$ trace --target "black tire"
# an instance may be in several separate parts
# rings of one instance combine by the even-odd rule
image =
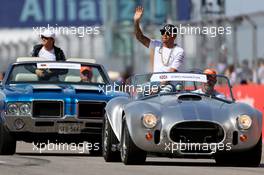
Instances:
[[[126,165],[134,165],[146,163],[145,162],[147,154],[147,153],[139,148],[135,145],[131,138],[127,127],[126,122],[123,122],[121,141],[121,158],[122,162]]]
[[[241,152],[229,153],[229,154],[227,153],[216,155],[215,160],[218,165],[226,166],[230,166],[249,167],[257,167],[259,166],[261,162],[262,150],[262,136],[261,136],[257,144],[252,148],[248,150]]]
[[[15,154],[16,150],[16,141],[13,137],[3,125],[1,125],[0,128],[0,155],[11,155]]]
[[[103,130],[103,141],[102,139],[103,147],[103,156],[106,162],[119,162],[121,161],[120,152],[116,146],[116,150],[112,150],[112,145],[116,145],[120,143],[119,142],[113,131],[108,119],[106,115],[104,119]]]

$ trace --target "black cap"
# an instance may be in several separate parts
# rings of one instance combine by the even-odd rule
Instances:
[[[161,30],[160,28],[160,32],[162,32],[160,33],[167,32],[170,34],[177,35],[178,29],[177,31],[177,27],[171,24],[166,24],[166,26],[165,24]]]

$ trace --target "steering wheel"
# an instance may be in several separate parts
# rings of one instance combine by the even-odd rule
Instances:
[[[175,92],[176,90],[175,86],[171,83],[169,82],[165,82],[167,83],[163,85],[161,84],[159,89],[159,93],[166,93]]]

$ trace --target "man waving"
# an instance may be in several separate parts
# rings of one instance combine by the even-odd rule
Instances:
[[[146,47],[154,50],[154,56],[153,60],[150,61],[153,62],[153,71],[156,72],[174,72],[181,71],[183,70],[184,62],[184,50],[176,44],[174,42],[177,36],[177,29],[174,25],[170,24],[168,24],[164,25],[162,29],[160,29],[161,35],[161,41],[157,40],[154,40],[150,39],[144,35],[140,27],[140,21],[143,15],[143,11],[144,11],[143,7],[139,6],[140,7],[137,7],[135,12],[134,19],[135,35],[138,41],[139,41]]]

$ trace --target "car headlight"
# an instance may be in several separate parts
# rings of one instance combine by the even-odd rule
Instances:
[[[7,106],[7,113],[8,115],[23,116],[30,116],[31,114],[31,105],[30,103],[20,102],[16,102],[14,103],[8,103]]]
[[[19,108],[21,115],[30,115],[31,113],[31,109],[30,104],[26,103],[25,104],[21,104]]]
[[[156,116],[153,114],[144,114],[143,117],[143,121],[142,119],[143,125],[147,128],[154,128],[157,124],[158,120]]]
[[[242,129],[246,130],[250,128],[252,124],[252,120],[250,116],[246,115],[242,115],[238,117],[237,120],[238,125],[240,129]]]
[[[7,110],[8,114],[15,115],[19,114],[19,109],[17,104],[9,104]]]

